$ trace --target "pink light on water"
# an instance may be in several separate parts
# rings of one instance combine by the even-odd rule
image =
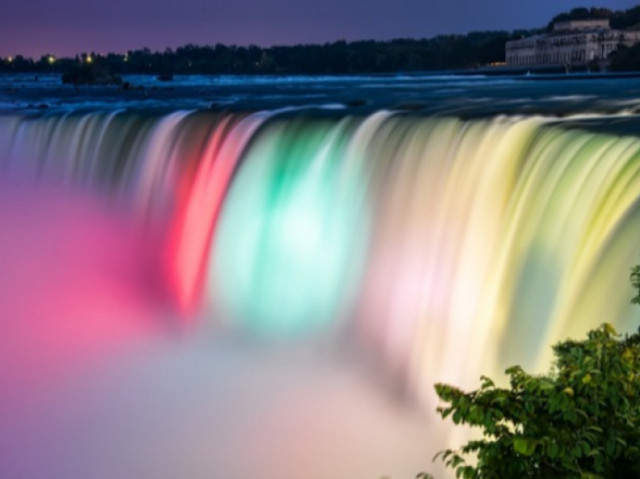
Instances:
[[[231,117],[225,118],[216,126],[199,159],[193,179],[188,178],[184,180],[190,186],[181,190],[182,196],[179,200],[178,211],[172,225],[167,248],[167,256],[168,282],[180,311],[187,315],[196,312],[201,305],[203,285],[216,222],[231,179],[246,144],[262,122],[264,115],[258,114],[233,123]]]
[[[221,155],[225,131],[229,123],[228,117],[216,128],[199,161],[191,187],[185,190],[171,234],[168,251],[169,279],[180,310],[186,313],[193,312],[199,306],[203,277],[203,268],[206,263],[205,259],[209,250],[214,223],[219,211],[224,194],[235,164],[235,158]]]
[[[121,218],[91,197],[77,194],[73,197],[53,189],[20,187],[7,188],[5,184],[0,199],[0,253],[1,263],[0,286],[0,363],[11,366],[0,368],[0,379],[5,394],[31,391],[45,383],[55,382],[133,340],[154,331],[160,332],[157,308],[159,292],[154,289],[153,274],[142,251],[141,237]],[[147,256],[153,248],[145,248]]]

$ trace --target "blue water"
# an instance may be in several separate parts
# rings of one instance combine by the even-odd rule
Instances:
[[[231,111],[319,108],[330,110],[343,109],[360,115],[379,109],[405,110],[429,115],[438,114],[461,117],[492,116],[499,114],[543,115],[610,114],[635,115],[640,109],[640,81],[632,76],[596,75],[512,76],[456,75],[446,74],[323,76],[177,76],[170,82],[159,81],[155,76],[133,75],[122,77],[134,87],[128,91],[118,87],[75,87],[62,84],[59,75],[10,74],[0,76],[0,111],[31,110],[37,111],[100,110],[126,109],[140,110],[210,109]]]

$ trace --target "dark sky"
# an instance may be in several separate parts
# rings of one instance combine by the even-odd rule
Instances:
[[[555,14],[577,6],[594,5],[580,0],[6,0],[0,16],[0,57],[20,53],[30,56],[39,56],[45,53],[67,55],[85,51],[105,52],[110,51],[120,52],[145,46],[155,50],[191,43],[202,44],[226,43],[267,45],[333,41],[339,39],[386,39],[402,37],[429,37],[442,33],[463,33],[473,30],[525,28],[545,25]],[[601,0],[598,5],[613,9],[625,9],[637,4],[639,0]]]

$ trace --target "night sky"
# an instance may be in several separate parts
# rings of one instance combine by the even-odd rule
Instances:
[[[0,20],[0,56],[21,54],[38,57],[43,54],[70,55],[85,51],[104,53],[108,51],[121,52],[146,46],[153,50],[193,43],[199,44],[232,43],[245,45],[253,43],[264,46],[276,44],[319,43],[341,39],[387,39],[403,37],[423,38],[443,33],[463,33],[474,30],[527,28],[545,25],[555,14],[579,6],[594,5],[580,0],[53,0],[11,0],[4,3]],[[625,9],[637,4],[639,0],[602,0],[596,5],[614,9]]]

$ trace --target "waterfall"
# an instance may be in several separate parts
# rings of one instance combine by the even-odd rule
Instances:
[[[480,374],[497,374],[514,362],[539,371],[549,366],[551,344],[569,336],[577,337],[603,321],[613,321],[622,331],[634,328],[627,277],[640,252],[640,142],[637,138],[583,130],[564,120],[541,117],[500,117],[470,120],[441,117],[420,117],[384,111],[365,117],[310,116],[301,114],[177,112],[165,115],[117,111],[109,113],[71,113],[63,115],[6,114],[0,117],[0,166],[3,176],[26,182],[54,182],[98,192],[139,220],[144,227],[162,230],[164,283],[177,311],[184,319],[195,318],[265,341],[294,341],[312,335],[325,335],[348,342],[403,394],[430,409],[433,405],[432,383],[440,380],[472,388]]]

